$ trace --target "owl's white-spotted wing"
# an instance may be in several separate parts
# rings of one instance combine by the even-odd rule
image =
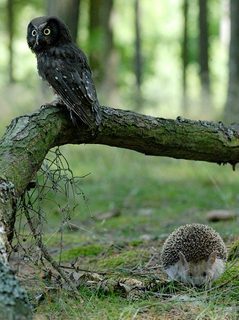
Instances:
[[[64,61],[59,61],[54,61],[55,68],[50,68],[52,69],[45,73],[45,77],[46,79],[69,109],[75,113],[82,121],[91,127],[92,125],[92,118],[89,113],[93,112],[97,116],[98,109],[97,109],[99,105],[94,85],[91,76],[91,71],[85,65],[64,63]]]

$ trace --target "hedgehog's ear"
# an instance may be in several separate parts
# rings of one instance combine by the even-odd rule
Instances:
[[[215,251],[213,251],[210,255],[207,262],[208,262],[208,265],[211,266],[215,263],[217,256],[217,252]]]
[[[187,266],[188,264],[186,259],[184,255],[180,250],[179,253],[179,260],[182,265],[183,266]]]

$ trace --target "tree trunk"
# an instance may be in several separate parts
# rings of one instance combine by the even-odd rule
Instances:
[[[97,75],[97,81],[101,79],[102,77],[101,57],[102,55],[101,48],[102,42],[101,44],[100,37],[102,36],[100,18],[100,9],[102,0],[90,0],[89,5],[89,59],[91,68],[94,72],[95,75]]]
[[[89,15],[89,53],[90,65],[96,77],[96,82],[100,83],[105,82],[110,83],[115,82],[115,79],[111,79],[114,73],[112,69],[112,61],[113,39],[113,33],[111,23],[111,16],[113,8],[113,0],[90,0]],[[108,87],[107,91],[110,91]]]
[[[15,81],[14,76],[14,74],[13,69],[14,71],[13,60],[14,55],[13,52],[13,46],[14,28],[14,17],[13,4],[13,0],[8,0],[7,3],[7,18],[8,24],[7,22],[8,36],[9,60],[8,66],[9,74],[9,83],[13,83]]]
[[[140,18],[140,0],[135,0],[134,6],[135,16],[135,68],[136,88],[136,105],[138,106],[138,110],[140,110],[142,106],[142,93],[141,89],[142,81],[142,60],[141,39]]]
[[[199,66],[200,70],[199,71],[201,86],[201,92],[202,104],[205,108],[204,111],[206,112],[210,112],[211,107],[210,94],[210,86],[209,63],[209,56],[208,25],[208,15],[207,0],[199,0]]]
[[[0,178],[0,253],[1,251],[0,258],[0,319],[8,320],[12,320],[14,319],[19,320],[23,320],[32,319],[32,312],[30,304],[29,304],[25,290],[21,288],[15,276],[11,270],[8,263],[7,258],[10,246],[9,245],[8,238],[12,237],[15,218],[15,206],[16,198],[14,186],[12,183],[4,179]],[[3,176],[3,172],[1,172],[1,176]]]
[[[238,122],[239,118],[239,25],[238,21],[239,11],[239,1],[231,0],[230,3],[231,30],[231,35],[229,51],[229,77],[226,106],[225,104],[224,118],[227,123]]]
[[[66,23],[69,28],[73,39],[75,43],[77,39],[78,26],[79,20],[80,0],[48,0],[47,3],[47,11],[48,15],[58,16],[60,18]]]
[[[182,9],[183,17],[183,29],[182,50],[182,111],[184,115],[187,115],[189,110],[188,111],[189,105],[187,87],[187,70],[189,62],[188,38],[188,20],[189,2],[188,0],[184,0],[183,3]]]

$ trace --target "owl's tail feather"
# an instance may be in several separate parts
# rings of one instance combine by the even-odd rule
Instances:
[[[92,107],[92,111],[95,116],[95,122],[98,128],[100,125],[102,120],[101,109],[100,105],[98,103],[97,105]]]
[[[93,106],[91,112],[89,109],[87,113],[85,109],[84,112],[80,112],[83,110],[80,108],[74,108],[74,109],[67,107],[68,111],[69,111],[71,120],[74,126],[78,127],[78,122],[79,120],[85,124],[88,127],[93,130],[100,126],[101,122],[101,113],[99,107],[95,108],[95,106]]]

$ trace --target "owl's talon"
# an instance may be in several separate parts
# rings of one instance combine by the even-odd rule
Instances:
[[[44,109],[50,107],[55,107],[64,108],[65,106],[63,102],[59,100],[55,100],[49,103],[46,103],[42,105],[41,105],[40,109]]]

